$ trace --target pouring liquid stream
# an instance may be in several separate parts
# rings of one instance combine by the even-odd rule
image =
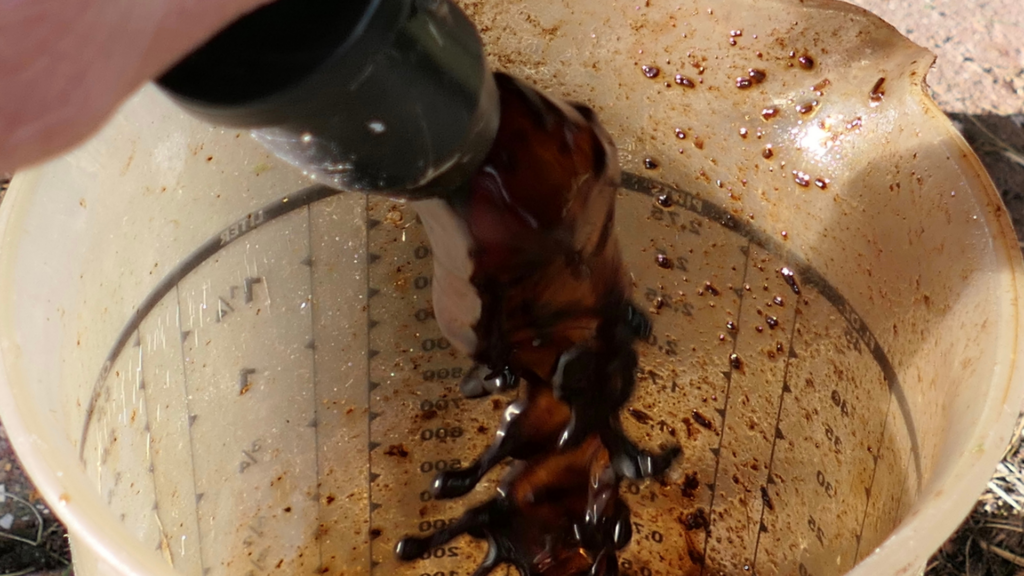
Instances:
[[[487,574],[499,564],[510,563],[525,575],[618,574],[617,551],[630,541],[632,530],[629,507],[619,497],[619,481],[660,476],[681,451],[675,446],[656,456],[640,450],[623,432],[620,412],[636,386],[637,358],[634,342],[651,334],[650,321],[629,301],[630,288],[614,226],[614,208],[621,175],[613,142],[587,107],[558,104],[511,77],[499,74],[496,79],[501,97],[501,120],[493,148],[469,184],[445,200],[426,200],[415,204],[434,249],[434,311],[444,336],[477,362],[460,385],[464,395],[478,396],[517,385],[526,387],[520,398],[505,410],[495,442],[474,462],[462,470],[441,472],[431,484],[432,496],[440,499],[460,497],[471,491],[489,470],[509,457],[516,460],[495,497],[465,512],[461,517],[428,536],[403,538],[395,550],[401,559],[414,560],[464,533],[487,540],[489,549],[476,574]]]

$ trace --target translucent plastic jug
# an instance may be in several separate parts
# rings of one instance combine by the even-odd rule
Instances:
[[[623,574],[893,575],[915,573],[968,512],[1002,452],[1020,403],[1021,253],[1000,199],[976,158],[921,87],[932,56],[857,7],[831,2],[630,3],[523,0],[462,3],[485,37],[493,63],[559,97],[591,104],[618,143],[624,170],[618,224],[637,300],[654,318],[654,336],[641,346],[641,380],[626,419],[629,434],[646,447],[677,441],[686,452],[664,481],[624,486],[635,520],[633,541],[622,555]],[[435,472],[469,463],[492,439],[505,397],[463,400],[456,384],[469,365],[438,333],[430,308],[430,248],[412,210],[395,201],[336,193],[267,155],[246,134],[201,125],[149,87],[132,98],[102,132],[75,152],[17,176],[0,210],[0,413],[26,467],[72,533],[77,573],[85,575],[469,574],[485,549],[467,536],[415,563],[399,564],[392,551],[399,537],[436,528],[494,491],[496,472],[467,499],[437,502],[425,491]]]

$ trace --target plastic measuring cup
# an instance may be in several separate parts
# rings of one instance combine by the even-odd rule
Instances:
[[[931,57],[865,12],[830,2],[647,6],[534,1],[465,5],[486,38],[494,63],[558,96],[593,104],[619,146],[625,173],[618,225],[637,300],[650,308],[655,337],[640,347],[642,373],[626,429],[645,446],[678,441],[686,452],[664,481],[623,487],[634,514],[634,537],[621,559],[626,574],[756,573],[869,575],[914,573],[970,509],[1005,445],[1022,393],[1017,357],[1021,269],[1018,244],[998,196],[972,153],[920,88]],[[425,491],[434,472],[470,461],[491,440],[505,397],[462,400],[455,386],[469,364],[450,349],[431,320],[430,250],[411,210],[395,201],[342,194],[314,185],[236,132],[213,128],[188,119],[152,89],[144,89],[84,148],[17,176],[0,210],[0,414],[27,469],[70,529],[79,574],[470,574],[485,547],[466,537],[412,564],[399,564],[391,553],[398,537],[434,529],[492,493],[498,472],[466,499],[438,502]],[[671,268],[655,265],[657,254],[667,255]],[[797,295],[780,269],[792,270]]]

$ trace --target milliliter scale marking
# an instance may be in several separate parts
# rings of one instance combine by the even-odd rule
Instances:
[[[141,304],[111,351],[92,394],[79,448],[99,490],[126,524],[183,573],[259,575],[277,571],[467,576],[486,548],[465,536],[409,565],[394,560],[393,545],[404,535],[436,530],[493,493],[500,468],[467,498],[436,502],[427,489],[436,472],[467,465],[492,441],[506,397],[463,400],[457,384],[470,365],[439,333],[430,303],[431,257],[426,239],[410,207],[313,186],[260,209],[227,227],[178,265]],[[890,361],[852,307],[822,276],[778,242],[716,205],[690,194],[627,172],[619,212],[620,238],[635,281],[634,300],[650,307],[655,333],[641,348],[637,393],[624,420],[630,434],[647,446],[676,441],[686,452],[668,484],[623,485],[634,512],[634,539],[621,558],[624,574],[669,575],[663,558],[710,568],[823,575],[849,568],[889,532],[921,480],[916,432]],[[783,264],[796,270],[802,293],[794,295],[776,272]],[[795,556],[779,543],[797,534],[802,544]],[[670,194],[673,207],[656,206],[653,195]],[[671,259],[670,269],[653,265],[656,253]]]
[[[412,208],[393,202],[371,200],[368,204],[369,321],[370,467],[372,567],[381,574],[468,574],[467,567],[476,565],[482,558],[486,547],[465,537],[431,552],[428,557],[411,565],[398,562],[393,551],[398,540],[408,534],[433,531],[458,517],[467,504],[465,500],[437,501],[431,497],[428,486],[438,472],[468,465],[493,438],[503,398],[472,400],[462,398],[457,385],[472,363],[454,350],[440,332],[433,318],[431,298],[432,263],[427,239]]]

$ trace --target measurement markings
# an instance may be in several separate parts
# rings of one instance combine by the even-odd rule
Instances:
[[[704,542],[702,556],[706,559],[713,525],[715,503],[721,462],[720,455],[727,429],[726,422],[732,384],[732,375],[735,368],[731,364],[729,369],[721,372],[727,381],[726,391],[722,408],[715,411],[721,416],[721,433],[719,437],[718,446],[711,450],[715,457],[715,465],[711,483],[707,485],[711,493],[708,515],[709,520],[706,530],[706,536]],[[744,256],[744,272],[740,286],[746,283],[749,266],[751,242],[749,240],[742,252]],[[736,318],[741,318],[745,298],[742,290],[737,292],[739,297]],[[734,337],[730,355],[735,355],[738,344],[738,338]],[[706,563],[702,563],[701,568],[701,576],[705,574]]]
[[[756,575],[758,554],[760,547],[761,535],[768,531],[764,522],[765,512],[771,497],[770,486],[774,486],[773,471],[777,442],[785,438],[780,429],[784,402],[787,394],[793,393],[788,381],[791,360],[796,357],[794,342],[797,331],[800,312],[799,303],[794,308],[793,319],[790,330],[790,335],[778,403],[778,407],[775,422],[775,433],[773,437],[767,470],[767,479],[761,490],[765,491],[762,500],[757,534],[752,562],[753,570]]]

